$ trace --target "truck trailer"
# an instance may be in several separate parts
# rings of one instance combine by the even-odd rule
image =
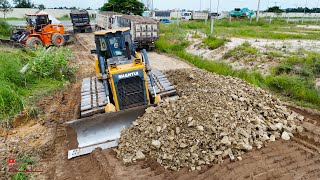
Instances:
[[[182,12],[181,16],[182,20],[187,20],[185,21],[194,20],[205,20],[209,18],[209,13],[207,12],[193,11],[191,12]]]
[[[71,11],[70,15],[73,26],[73,29],[74,33],[88,33],[92,32],[92,28],[90,24],[90,20],[89,13],[85,10],[74,10],[72,11]]]
[[[138,48],[141,49],[145,49],[152,50],[155,46],[155,42],[159,37],[159,22],[151,18],[133,15],[125,15],[117,13],[111,12],[101,12],[97,15],[96,24],[96,30],[103,30],[114,29],[124,27],[129,27],[132,35],[133,40]]]

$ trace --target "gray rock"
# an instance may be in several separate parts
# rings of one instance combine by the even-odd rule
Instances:
[[[290,140],[290,138],[289,134],[285,131],[284,131],[281,136],[282,139],[285,140]]]
[[[145,159],[145,156],[140,150],[136,152],[135,160],[136,159],[137,160],[141,160]]]
[[[160,148],[161,144],[162,143],[158,140],[152,140],[152,143],[151,143],[154,147],[159,148]]]

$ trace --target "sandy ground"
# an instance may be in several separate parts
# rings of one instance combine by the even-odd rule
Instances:
[[[273,59],[266,58],[262,60],[257,59],[253,61],[246,61],[245,59],[241,61],[232,61],[229,59],[224,59],[223,57],[227,52],[244,43],[249,42],[251,46],[257,48],[261,54],[266,54],[272,52],[280,54],[284,56],[289,56],[302,50],[320,52],[320,41],[314,40],[277,40],[263,39],[241,38],[231,38],[224,46],[214,50],[212,50],[200,46],[203,40],[199,39],[191,38],[191,34],[188,34],[188,39],[192,44],[186,49],[189,53],[200,56],[207,59],[216,61],[220,60],[225,62],[231,65],[235,69],[243,69],[243,68],[251,70],[258,68],[263,74],[268,74],[271,68],[277,65],[283,58],[276,57]],[[202,37],[205,35],[201,35]]]
[[[43,137],[39,144],[34,145],[33,149],[43,152],[38,155],[41,159],[36,168],[45,172],[41,173],[35,173],[31,176],[35,179],[110,179],[219,179],[294,179],[316,179],[320,177],[320,114],[303,109],[291,108],[306,117],[305,121],[302,125],[306,130],[305,132],[298,134],[290,141],[277,141],[260,150],[254,150],[245,154],[242,161],[232,162],[225,160],[221,165],[213,165],[205,167],[200,171],[189,172],[186,168],[178,172],[167,171],[157,163],[152,160],[144,161],[128,166],[119,161],[112,150],[97,150],[89,155],[67,160],[67,152],[65,130],[62,123],[79,117],[78,106],[80,102],[80,97],[79,95],[82,78],[93,75],[94,56],[89,54],[88,40],[86,35],[82,34],[77,36],[74,43],[68,46],[73,50],[75,55],[74,62],[80,65],[76,80],[64,90],[42,100],[39,105],[43,110],[45,115],[42,121],[25,126],[10,131],[7,139],[21,136],[23,139],[23,132],[30,132],[34,129],[33,136],[37,134]],[[181,62],[163,55],[158,57],[165,57],[170,61],[175,61],[176,64]],[[173,65],[164,63],[163,66],[171,66]],[[19,141],[22,147],[23,143]]]
[[[320,26],[318,25],[297,25],[297,27],[305,29],[320,29]]]
[[[239,38],[232,38],[231,37],[230,42],[226,43],[224,47],[215,50],[203,49],[199,49],[199,48],[198,44],[201,43],[201,39],[197,39],[189,38],[189,39],[192,43],[187,49],[190,53],[201,56],[211,59],[216,60],[221,59],[225,53],[234,48],[238,46],[239,46],[245,42],[250,42],[251,46],[256,48],[262,52],[270,51],[271,50],[284,53],[293,52],[295,52],[299,50],[299,49],[303,49],[309,51],[313,51],[320,52],[320,41],[308,40],[279,40],[261,39]]]

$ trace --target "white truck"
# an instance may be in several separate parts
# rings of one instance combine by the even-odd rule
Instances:
[[[96,19],[96,25],[95,29],[98,30],[109,29],[113,29],[121,27],[129,27],[131,30],[131,32],[133,40],[136,44],[138,49],[145,49],[152,50],[155,46],[155,42],[159,37],[159,22],[151,18],[133,15],[125,15],[117,13],[109,12],[99,12]]]
[[[207,12],[191,11],[193,12],[182,12],[181,16],[182,20],[188,21],[191,20],[204,20],[209,18],[209,13]]]

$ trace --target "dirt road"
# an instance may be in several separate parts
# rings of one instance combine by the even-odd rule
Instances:
[[[302,125],[306,130],[305,132],[298,134],[290,141],[278,141],[268,144],[268,146],[260,150],[254,150],[242,156],[243,161],[231,162],[227,159],[221,165],[206,166],[200,171],[196,171],[190,172],[186,169],[176,172],[166,170],[156,162],[152,160],[140,162],[129,166],[125,165],[115,157],[115,153],[111,150],[103,150],[97,149],[92,154],[69,160],[67,160],[67,152],[65,131],[62,123],[72,119],[78,118],[79,112],[76,111],[80,101],[79,95],[81,83],[81,78],[93,75],[94,56],[90,55],[88,51],[92,46],[91,37],[85,34],[78,34],[74,43],[68,46],[74,51],[75,57],[74,63],[79,64],[79,70],[77,75],[76,82],[69,86],[64,92],[60,92],[50,97],[44,99],[40,104],[46,114],[44,126],[50,129],[51,134],[46,134],[51,137],[51,141],[47,142],[44,149],[41,160],[37,168],[45,171],[39,174],[34,174],[34,179],[102,179],[182,179],[278,179],[316,179],[320,177],[320,115],[300,109],[292,108],[297,112],[305,116],[306,120]],[[151,53],[150,57],[161,57],[173,63],[158,63],[163,69],[173,66],[190,67],[189,65],[176,59],[155,53]]]
[[[167,55],[163,55],[155,52],[148,52],[148,55],[150,62],[152,68],[155,68],[162,71],[178,69],[187,68],[191,68],[191,67],[188,63],[178,60],[174,58],[168,57]],[[93,49],[95,49],[94,36],[94,34],[92,33],[90,34],[78,34],[78,36],[80,39],[81,44],[88,50]]]

